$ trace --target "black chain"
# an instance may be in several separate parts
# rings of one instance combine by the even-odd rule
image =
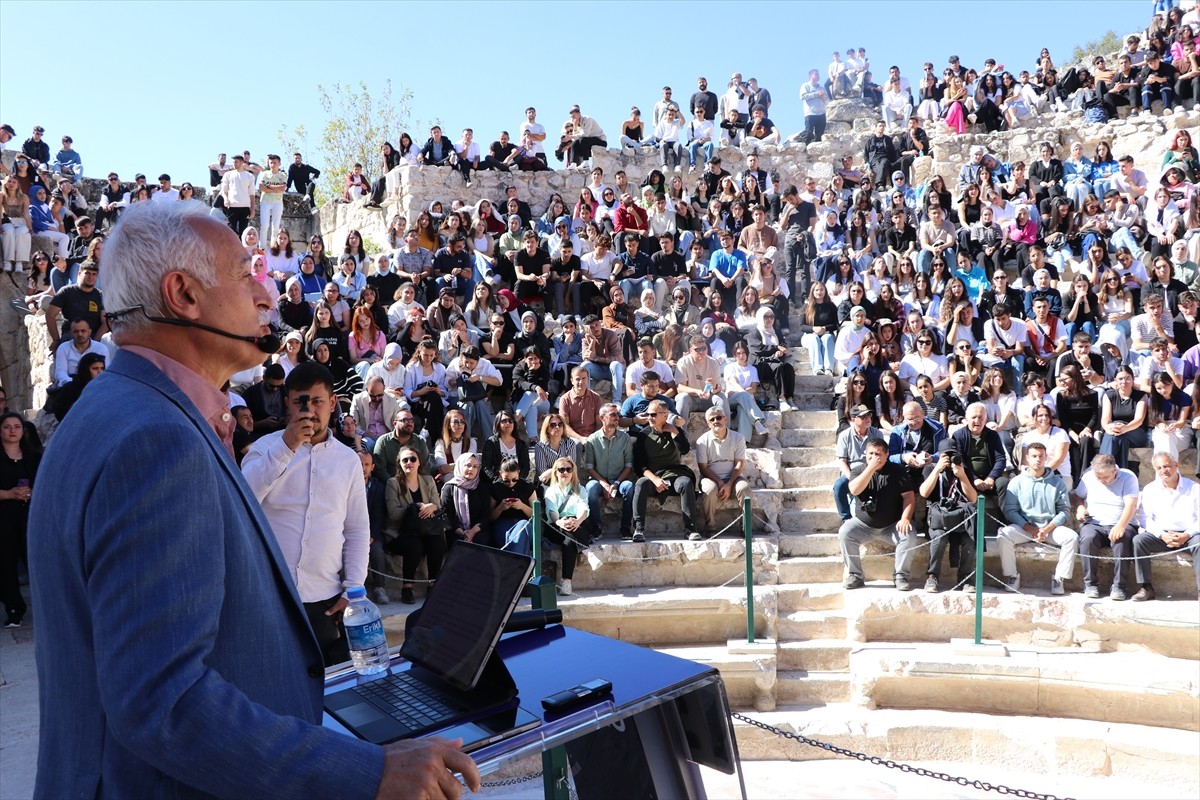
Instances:
[[[541,777],[542,773],[538,772],[518,777],[488,782],[482,782],[481,786],[485,788],[491,788],[509,786],[515,785],[527,782]]]
[[[1067,798],[1060,799],[1050,794],[1042,794],[1020,789],[1014,789],[1001,784],[992,784],[985,781],[959,777],[854,751],[809,738],[802,735],[785,731],[737,712],[732,712],[731,717],[779,736],[795,740],[803,744],[816,747],[835,754],[880,766],[897,769],[903,772],[941,780],[986,791],[994,791],[1000,794],[1035,800],[1071,800]]]

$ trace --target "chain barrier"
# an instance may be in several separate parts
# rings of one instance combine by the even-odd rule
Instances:
[[[731,717],[780,737],[791,739],[806,745],[815,747],[837,755],[924,777],[932,778],[959,785],[1034,800],[1071,800],[1046,793],[1039,793],[980,780],[976,780],[927,769],[917,766],[859,752],[783,730],[740,713],[732,712]]]
[[[543,773],[538,772],[511,778],[494,781],[485,781],[481,783],[481,788],[494,788],[518,785],[524,783],[541,778]]]

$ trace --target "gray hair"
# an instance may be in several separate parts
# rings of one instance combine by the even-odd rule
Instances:
[[[1165,463],[1169,463],[1174,465],[1178,465],[1178,461],[1170,452],[1164,451],[1157,451],[1152,458],[1152,463],[1154,466],[1158,466],[1160,462]]]
[[[148,315],[165,316],[160,281],[171,271],[181,271],[193,277],[205,288],[216,286],[215,254],[198,221],[211,219],[208,208],[197,200],[177,203],[137,203],[126,209],[107,240],[104,252],[105,274],[104,283],[105,304],[113,313],[141,307]],[[152,322],[139,312],[110,319],[110,324],[116,336],[145,330]]]
[[[1118,468],[1113,456],[1109,454],[1098,454],[1092,458],[1091,468],[1093,472],[1102,472],[1106,473],[1110,471]]]
[[[615,403],[604,403],[598,410],[598,416],[604,416],[611,411],[616,411],[619,415],[620,409]]]

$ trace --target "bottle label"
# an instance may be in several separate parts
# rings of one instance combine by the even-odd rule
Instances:
[[[382,620],[378,619],[361,625],[345,625],[350,650],[371,650],[387,643]]]

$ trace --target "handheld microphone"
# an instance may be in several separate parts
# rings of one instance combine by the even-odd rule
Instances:
[[[200,329],[223,337],[253,344],[262,352],[269,355],[277,353],[282,345],[281,339],[274,333],[258,336],[243,336],[200,323],[188,320],[151,315],[140,305],[120,311],[107,313],[108,317],[117,318],[133,312],[138,311],[150,321],[163,324]]]

